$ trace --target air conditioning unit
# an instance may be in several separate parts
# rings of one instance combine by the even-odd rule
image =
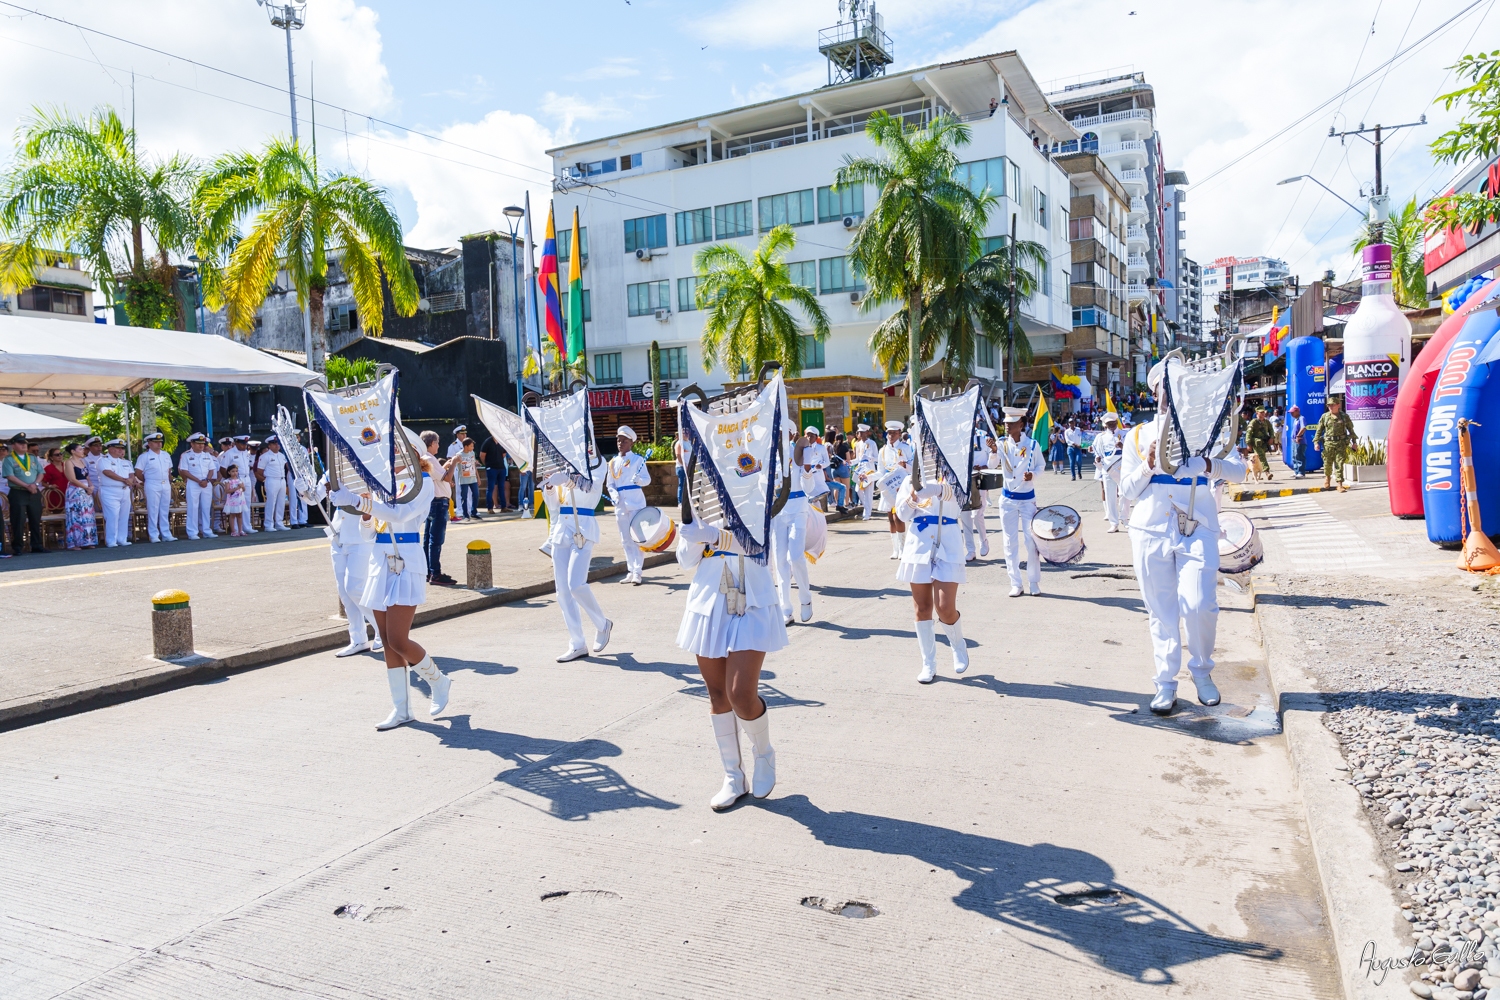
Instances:
[[[857,291],[849,293],[849,299],[851,303],[856,305],[860,303],[862,299],[862,293]]]
[[[845,229],[854,229],[858,221],[852,216],[845,216],[842,221],[842,224]]]
[[[636,260],[648,261],[652,258],[653,254],[651,248],[642,248],[635,250]]]
[[[667,308],[660,308],[655,310],[654,315],[657,321],[665,323],[669,321],[671,317],[671,310]]]

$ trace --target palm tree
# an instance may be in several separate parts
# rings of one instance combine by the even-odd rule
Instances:
[[[849,248],[871,287],[863,308],[870,309],[891,302],[903,302],[907,313],[908,357],[920,355],[917,333],[926,329],[922,314],[928,289],[954,282],[971,257],[972,233],[982,231],[994,198],[991,194],[978,195],[952,177],[959,161],[954,149],[970,142],[970,130],[951,116],[941,115],[924,128],[911,128],[882,110],[873,113],[866,124],[866,136],[886,154],[880,158],[846,156],[836,175],[837,187],[873,184],[879,193],[875,206],[856,231]],[[914,398],[920,384],[920,365],[909,365],[909,394]]]
[[[978,341],[985,340],[1007,352],[1012,330],[1016,338],[1014,358],[1017,364],[1030,364],[1032,349],[1018,321],[1012,323],[1012,280],[1017,299],[1028,299],[1040,288],[1034,270],[1048,265],[1047,248],[1033,241],[1017,241],[1014,258],[1008,246],[980,255],[976,238],[971,263],[952,279],[930,287],[923,292],[926,303],[920,340],[920,368],[936,359],[941,344],[947,377],[961,386],[972,374]],[[901,310],[891,315],[873,331],[868,345],[887,375],[906,366],[909,355],[909,313]]]
[[[14,165],[0,180],[0,292],[11,294],[34,283],[36,272],[48,260],[48,251],[73,250],[85,259],[108,302],[121,301],[120,275],[124,275],[123,304],[131,325],[159,328],[182,327],[181,310],[173,289],[169,255],[190,245],[195,227],[189,200],[199,171],[192,160],[177,154],[166,160],[138,156],[134,131],[125,127],[113,109],[101,106],[85,118],[75,118],[62,109],[36,109],[18,132],[19,148]]]
[[[231,333],[252,331],[254,315],[274,285],[279,270],[285,268],[297,293],[299,305],[308,310],[312,345],[309,366],[321,370],[326,349],[323,310],[330,248],[341,251],[340,264],[350,283],[363,328],[376,337],[383,329],[382,267],[398,314],[409,317],[417,308],[419,290],[403,249],[401,224],[383,189],[360,177],[332,172],[319,177],[314,153],[311,159],[296,142],[276,137],[259,154],[240,151],[219,157],[205,176],[195,198],[202,226],[197,252],[203,260],[205,302],[212,308],[226,306]],[[240,235],[239,219],[254,215],[249,234]]]
[[[789,225],[781,224],[767,233],[749,258],[737,245],[724,243],[711,245],[699,251],[693,260],[698,276],[696,299],[699,307],[710,311],[701,337],[704,370],[711,370],[716,362],[731,374],[744,369],[757,372],[764,361],[779,361],[788,377],[797,377],[802,370],[801,339],[803,332],[787,303],[800,307],[812,324],[812,336],[820,342],[829,335],[829,320],[814,291],[793,281],[784,259],[794,246],[797,240]]]
[[[1383,240],[1392,247],[1393,281],[1394,297],[1399,304],[1409,309],[1426,308],[1428,297],[1424,259],[1424,238],[1425,224],[1415,196],[1396,214],[1383,224]],[[1362,227],[1351,248],[1356,254],[1372,242],[1368,227]]]

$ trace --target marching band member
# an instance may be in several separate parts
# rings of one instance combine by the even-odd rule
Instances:
[[[637,438],[636,432],[629,426],[622,424],[617,431],[618,454],[608,462],[606,484],[613,506],[625,556],[627,574],[621,583],[639,586],[642,582],[644,554],[630,533],[631,522],[636,513],[646,506],[643,489],[651,480],[644,457],[632,451]]]
[[[973,561],[976,557],[974,536],[977,532],[979,543],[978,556],[982,558],[989,556],[989,545],[985,520],[988,506],[989,490],[977,490],[979,505],[975,510],[962,510],[960,517],[963,528],[966,561]],[[999,468],[998,445],[993,436],[985,433],[983,444],[974,450],[972,458],[974,470]]]
[[[118,438],[105,443],[106,454],[99,464],[101,477],[100,499],[105,523],[105,546],[112,547],[131,544],[132,487],[138,483],[134,466],[125,457],[125,442]]]
[[[178,463],[179,473],[185,482],[186,524],[186,534],[189,539],[217,537],[211,529],[214,484],[218,477],[218,461],[207,449],[207,437],[200,432],[190,435],[188,439],[190,450],[182,454]]]
[[[806,529],[809,510],[809,490],[815,489],[815,466],[799,464],[810,457],[810,446],[796,440],[795,435],[788,431],[790,442],[795,442],[791,472],[792,488],[782,509],[772,520],[771,548],[781,612],[785,624],[792,623],[791,580],[796,577],[802,623],[810,622],[812,617],[812,600],[806,553]]]
[[[879,461],[879,449],[870,436],[871,430],[869,425],[861,423],[856,428],[856,440],[851,472],[852,482],[857,484],[857,492],[862,509],[862,520],[867,521],[871,519],[873,504],[874,480]]]
[[[825,471],[830,463],[827,447],[822,442],[818,428],[810,425],[805,431],[805,436],[801,446],[801,456],[798,460],[803,473],[804,490],[809,502],[818,501],[825,497],[831,491],[827,483]]]
[[[393,707],[389,716],[375,727],[379,730],[389,730],[413,721],[409,700],[408,668],[429,684],[431,695],[430,714],[435,716],[444,710],[449,700],[452,679],[439,670],[426,650],[409,637],[416,607],[425,602],[427,567],[418,530],[427,517],[433,496],[432,479],[424,471],[418,496],[410,503],[388,504],[367,494],[356,495],[346,488],[335,489],[329,498],[336,505],[357,508],[361,515],[373,519],[374,545],[370,566],[357,606],[371,610],[381,639]]]
[[[364,651],[383,652],[383,647],[374,613],[360,604],[375,556],[376,533],[372,519],[351,515],[335,506],[330,525],[325,529],[330,541],[330,553],[337,588],[348,626],[350,640],[347,646],[335,653],[335,657],[348,657]],[[371,644],[367,623],[376,635]]]
[[[152,542],[176,540],[171,529],[170,521],[172,460],[170,454],[163,451],[164,435],[160,432],[154,432],[145,437],[146,450],[139,455],[134,466],[142,483],[146,501],[148,538]]]
[[[287,459],[281,452],[279,438],[274,434],[267,437],[265,450],[256,461],[256,475],[263,481],[265,501],[263,512],[263,528],[268,532],[290,530],[282,524],[282,516],[287,507]]]
[[[1028,435],[1023,435],[1022,425],[1027,413],[1026,407],[1003,407],[1006,435],[999,445],[999,465],[1002,475],[1002,497],[1000,504],[1007,570],[1011,586],[1009,597],[1022,596],[1022,579],[1020,563],[1024,542],[1029,594],[1040,595],[1040,558],[1032,531],[1032,520],[1038,509],[1035,499],[1035,475],[1047,467],[1039,445]]]
[[[1118,532],[1121,520],[1129,520],[1128,502],[1120,495],[1120,482],[1123,438],[1119,430],[1119,419],[1116,413],[1107,412],[1103,415],[1104,429],[1094,438],[1093,449],[1095,456],[1095,476],[1101,483],[1105,505],[1105,519],[1110,523],[1109,534]]]
[[[885,423],[887,443],[879,449],[878,458],[881,477],[881,490],[877,510],[887,513],[889,529],[892,539],[890,559],[902,559],[905,536],[905,526],[895,511],[895,501],[900,489],[900,484],[888,488],[897,470],[905,470],[909,477],[914,457],[913,446],[901,439],[904,426],[899,420],[890,420]]]
[[[1147,385],[1159,401],[1156,419],[1133,428],[1124,441],[1120,491],[1134,506],[1128,525],[1136,572],[1149,619],[1155,665],[1155,695],[1150,703],[1151,712],[1165,716],[1175,708],[1178,675],[1182,657],[1182,629],[1187,631],[1188,667],[1201,705],[1219,705],[1220,694],[1211,677],[1218,610],[1215,591],[1219,564],[1219,523],[1213,481],[1244,482],[1246,464],[1235,449],[1222,459],[1188,458],[1172,477],[1159,471],[1157,447],[1167,408],[1161,385],[1166,373],[1165,360],[1150,368]]]
[[[555,659],[565,663],[589,655],[590,649],[585,640],[581,612],[587,613],[596,630],[592,653],[601,653],[610,641],[613,622],[606,617],[591,590],[588,579],[591,556],[600,534],[595,514],[606,483],[604,476],[597,476],[591,487],[578,486],[567,472],[557,472],[548,477],[543,484],[548,512],[552,512],[548,544],[553,562],[556,593],[570,640],[569,648]]]
[[[896,516],[911,526],[905,533],[906,541],[896,576],[898,580],[909,584],[915,607],[915,627],[922,663],[917,682],[924,684],[934,681],[936,648],[934,614],[948,639],[952,653],[954,673],[961,674],[967,670],[969,660],[956,605],[957,586],[965,580],[963,551],[958,528],[961,502],[951,487],[941,482],[925,484],[919,489],[910,477],[897,495],[894,507]]]

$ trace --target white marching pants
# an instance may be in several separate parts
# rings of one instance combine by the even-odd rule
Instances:
[[[288,484],[288,495],[290,511],[289,522],[295,526],[303,526],[307,525],[308,509],[307,504],[293,486]]]
[[[101,487],[99,493],[105,524],[105,545],[110,547],[128,543],[131,514],[131,490]]]
[[[189,539],[212,536],[212,506],[214,491],[212,486],[201,486],[189,480],[185,485],[186,513],[186,534]]]
[[[284,479],[268,479],[264,481],[265,493],[265,502],[263,516],[263,525],[266,531],[283,530],[282,523],[282,516],[286,508],[286,484]]]
[[[369,641],[371,635],[378,636],[379,632],[372,612],[360,605],[355,595],[363,591],[363,580],[348,578],[352,562],[355,567],[363,566],[368,571],[373,546],[352,546],[348,548],[331,548],[330,551],[339,598],[345,613],[351,644],[359,644]],[[351,585],[359,586],[359,591],[354,591]],[[366,631],[367,623],[370,631]]]
[[[566,537],[553,543],[552,555],[557,599],[561,609],[572,647],[576,649],[587,649],[583,631],[580,609],[587,614],[596,629],[602,629],[608,621],[593,594],[587,581],[594,542],[586,542],[582,548],[575,547],[570,538]]]
[[[964,537],[966,554],[970,559],[976,555],[976,551],[987,552],[989,547],[985,520],[988,506],[988,491],[979,491],[981,503],[977,509],[970,511],[961,511],[960,520]],[[977,533],[979,542],[977,551],[974,537]]]
[[[616,520],[624,551],[627,573],[633,576],[638,576],[643,572],[644,554],[640,547],[631,536],[630,529],[631,521],[638,510],[626,510],[617,507],[615,511]]]
[[[871,518],[874,502],[874,488],[873,483],[857,491],[862,510],[863,519],[867,520]]]
[[[147,526],[149,541],[154,542],[173,539],[170,522],[171,483],[167,482],[148,482],[144,487],[147,511]]]
[[[1155,684],[1175,685],[1181,662],[1183,627],[1187,634],[1188,668],[1193,677],[1206,677],[1212,672],[1218,610],[1215,589],[1219,564],[1218,536],[1201,524],[1190,538],[1179,535],[1174,519],[1164,534],[1130,528],[1135,570],[1148,613],[1155,665]]]
[[[1130,501],[1121,494],[1119,482],[1107,474],[1102,481],[1104,490],[1106,519],[1112,526],[1117,527],[1123,523],[1128,523],[1130,515]]]
[[[1032,520],[1039,508],[1034,500],[1020,501],[1002,498],[1000,505],[1004,543],[1004,551],[1009,579],[1012,587],[1019,587],[1023,585],[1020,563],[1022,557],[1021,548],[1023,542],[1025,547],[1024,557],[1027,563],[1027,581],[1030,587],[1038,587],[1040,582],[1040,560],[1032,529]]]
[[[772,555],[781,607],[784,615],[791,615],[793,607],[791,600],[791,580],[795,577],[801,604],[811,604],[809,572],[806,557],[806,535],[807,515],[805,511],[790,513],[784,511],[772,520]]]

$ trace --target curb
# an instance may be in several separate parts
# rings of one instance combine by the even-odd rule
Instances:
[[[1237,502],[1242,502],[1325,492],[1337,492],[1337,487],[1308,486],[1304,487],[1290,487],[1282,489],[1250,490],[1241,490],[1230,494],[1230,499]]]
[[[1369,948],[1378,960],[1398,960],[1411,950],[1395,931],[1399,903],[1387,883],[1387,871],[1359,794],[1343,779],[1344,759],[1336,738],[1320,721],[1329,706],[1307,673],[1277,655],[1258,601],[1261,583],[1252,587],[1256,620],[1294,774],[1301,796],[1344,994],[1348,1000],[1389,1000],[1394,995],[1407,995],[1404,973],[1393,969],[1382,978],[1380,971],[1371,972],[1363,963]]]

